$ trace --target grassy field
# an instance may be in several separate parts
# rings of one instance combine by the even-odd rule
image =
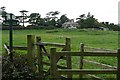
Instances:
[[[80,43],[83,43],[88,46],[92,47],[108,49],[117,50],[118,46],[118,32],[112,31],[106,31],[90,30],[83,30],[77,29],[73,30],[67,29],[56,29],[52,30],[14,30],[13,34],[14,40],[14,45],[25,46],[26,46],[26,36],[32,34],[30,35],[41,36],[42,40],[42,41],[49,42],[55,42],[64,43],[66,37],[70,37],[71,39],[71,45],[72,51],[79,51]],[[95,57],[86,57],[87,59],[96,61],[111,65],[116,66],[116,58],[111,58],[99,57],[101,58]],[[8,37],[9,31],[7,30],[3,30],[2,33],[2,45],[7,42],[8,44],[9,42],[9,35]],[[77,68],[76,67],[78,63],[78,59],[77,58],[73,58],[73,67]],[[96,67],[92,65],[90,66],[89,67],[90,68],[94,68],[92,67],[96,68]],[[85,65],[85,68],[88,68],[88,66],[89,65]]]
[[[21,45],[25,46],[26,44],[26,36],[31,34],[33,35],[40,36],[42,37],[42,41],[55,42],[57,42],[64,43],[64,39],[67,37],[70,37],[71,38],[72,46],[72,50],[79,50],[79,44],[82,43],[83,43],[87,45],[92,47],[96,47],[103,48],[112,49],[116,50],[118,46],[118,34],[117,32],[109,31],[101,31],[93,30],[95,31],[91,30],[72,30],[64,29],[66,30],[62,29],[56,29],[54,30],[16,30],[13,32],[14,36],[13,34],[14,40],[14,45]],[[9,31],[7,30],[3,30],[2,33],[2,43],[9,42]]]

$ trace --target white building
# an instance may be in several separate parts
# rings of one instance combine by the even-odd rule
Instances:
[[[75,22],[74,21],[73,19],[68,22],[63,23],[62,26],[64,28],[73,29],[77,29],[75,28],[79,27],[79,24]]]

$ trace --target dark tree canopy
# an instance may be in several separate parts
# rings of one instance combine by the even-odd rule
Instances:
[[[26,22],[30,24],[32,26],[40,27],[43,26],[47,27],[51,26],[61,28],[63,23],[68,22],[70,20],[67,16],[66,14],[62,14],[59,18],[58,15],[61,13],[58,11],[51,11],[46,14],[46,15],[47,16],[42,18],[40,13],[32,13],[29,15],[27,15],[27,12],[29,11],[25,10],[20,10],[22,11],[18,11],[22,14],[18,16],[16,16],[16,20],[17,18],[18,22],[23,23],[23,27],[25,22]],[[81,26],[77,28],[97,28],[102,27],[107,28],[111,30],[117,30],[119,29],[118,25],[113,24],[115,23],[105,22],[98,22],[98,18],[97,20],[94,15],[92,15],[89,11],[87,15],[85,14],[81,14],[77,19],[76,17],[76,22]],[[6,7],[5,8],[4,6],[0,8],[2,17],[5,21],[6,20],[6,15],[9,14],[5,11]],[[3,23],[6,24],[5,22]]]

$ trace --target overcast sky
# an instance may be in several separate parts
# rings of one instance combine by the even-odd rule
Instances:
[[[60,15],[65,14],[67,14],[68,17],[72,19],[72,18],[76,19],[75,18],[79,17],[79,15],[83,14],[87,14],[89,12],[97,18],[100,22],[102,21],[106,22],[106,21],[117,24],[118,22],[118,4],[119,0],[0,0],[0,7],[4,6],[6,7],[6,11],[10,13],[12,13],[16,15],[20,15],[19,11],[22,10],[27,10],[30,12],[27,14],[33,13],[31,12],[36,13],[34,12],[40,13],[42,17],[45,17],[45,14],[51,11],[57,11],[61,12]]]

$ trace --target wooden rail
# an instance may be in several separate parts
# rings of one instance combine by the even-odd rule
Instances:
[[[86,46],[84,46],[84,50],[92,51],[96,52],[100,51],[98,52],[110,52],[113,53],[118,51],[107,49],[97,48]]]
[[[68,68],[63,66],[57,65],[58,68],[63,69],[68,69]],[[44,62],[42,63],[48,66],[50,66],[50,63],[46,62]]]
[[[84,58],[83,63],[88,63],[86,64],[90,63],[88,64],[93,64],[100,67],[108,69],[117,69],[117,67],[115,66],[113,66],[101,63],[89,60],[85,60]]]
[[[56,52],[59,54],[56,56],[60,57],[58,56],[70,56],[68,55],[73,56],[109,56],[113,57],[116,56],[117,58],[118,54],[117,53],[113,53],[105,52],[71,52],[67,51],[63,51],[61,52]]]
[[[64,48],[65,46],[65,44],[55,43],[45,42],[41,42],[44,44],[42,45],[48,46],[59,47]]]
[[[80,49],[84,51],[88,51],[97,52],[104,52],[115,53],[117,51],[108,49],[98,48],[91,47],[85,46],[82,42],[80,45]],[[93,65],[101,67],[107,69],[116,69],[118,67],[114,66],[108,65],[101,63],[89,60],[82,59],[82,61],[81,59],[82,63],[93,64]],[[87,75],[98,80],[103,80],[101,78],[94,75],[89,74]]]
[[[58,74],[116,74],[117,73],[117,69],[103,69],[105,70],[97,69],[80,69],[82,70],[78,69],[60,69],[62,70],[58,69],[57,72],[58,70]]]
[[[109,56],[113,57],[117,57],[118,58],[118,62],[119,64],[120,62],[120,58],[119,60],[120,56],[120,51],[119,53],[120,49],[119,48],[117,53],[102,52],[74,52],[66,51],[56,52],[56,48],[51,48],[51,74],[52,78],[57,78],[59,75],[64,74],[70,74],[68,75],[72,74],[70,75],[76,74],[80,74],[78,75],[82,76],[82,74],[116,74],[117,76],[117,80],[120,80],[120,65],[118,64],[117,69],[82,69],[81,65],[80,68],[81,69],[57,69],[56,62],[58,57],[63,56],[69,56],[67,55],[72,56],[104,56],[109,57],[107,56],[111,57]]]
[[[27,47],[19,46],[13,46],[13,49],[16,50],[27,50]]]

